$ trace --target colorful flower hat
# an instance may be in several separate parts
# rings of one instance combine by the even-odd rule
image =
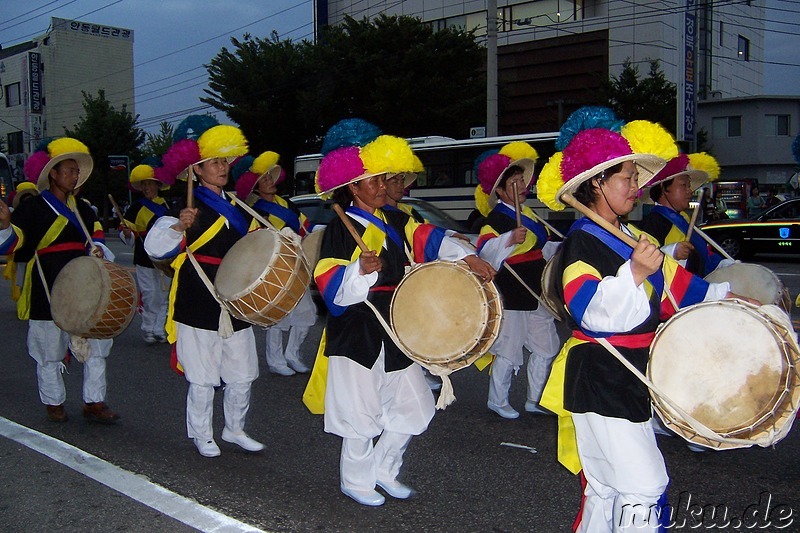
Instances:
[[[13,209],[16,209],[23,199],[27,196],[33,196],[38,195],[39,191],[36,184],[32,181],[24,181],[19,183],[18,183],[14,191],[9,194],[9,201],[11,204]]]
[[[28,180],[36,183],[38,191],[42,191],[49,188],[49,171],[62,161],[71,159],[77,162],[80,173],[76,187],[77,190],[86,182],[93,169],[93,160],[86,145],[77,139],[67,137],[63,137],[47,142],[43,142],[24,164],[23,171]]]
[[[246,200],[262,177],[268,174],[273,178],[275,185],[282,181],[285,176],[280,165],[278,165],[279,155],[275,152],[271,151],[267,151],[254,158],[251,156],[246,156],[237,161],[231,170],[232,176],[236,181],[235,188],[238,197],[242,200]]]
[[[561,199],[565,193],[573,194],[581,183],[620,163],[631,161],[635,163],[639,172],[638,182],[640,188],[649,182],[665,165],[666,161],[678,156],[678,150],[672,137],[667,130],[658,124],[642,120],[633,121],[622,125],[609,108],[592,107],[579,109],[566,121],[555,147],[562,150],[553,154],[540,173],[537,185],[537,197],[550,208],[557,211],[565,209]]]
[[[132,189],[136,191],[141,191],[142,182],[146,180],[152,180],[158,182],[162,190],[168,189],[171,184],[170,177],[164,168],[159,158],[152,156],[142,159],[140,164],[134,167],[131,171],[129,182]]]
[[[644,186],[648,189],[676,178],[682,175],[689,176],[690,187],[693,192],[706,183],[718,179],[721,171],[716,159],[704,152],[686,155],[682,153],[669,161],[663,169],[659,172]],[[654,203],[648,194],[642,193],[642,200],[646,203]]]
[[[246,154],[248,148],[247,141],[240,129],[229,125],[220,125],[213,116],[191,115],[182,121],[177,128],[173,136],[174,143],[162,157],[163,165],[167,170],[168,174],[176,179],[187,180],[189,166],[215,158],[224,158],[230,162],[234,161],[238,157]]]
[[[475,167],[479,184],[475,190],[476,205],[481,213],[486,217],[498,202],[495,192],[503,174],[512,166],[518,166],[522,168],[525,187],[529,187],[533,178],[535,163],[538,158],[538,152],[529,144],[522,141],[515,141],[505,145],[498,151],[489,151],[482,153],[476,161]]]
[[[355,182],[381,173],[368,171],[366,163],[362,158],[362,149],[382,135],[380,129],[376,126],[361,119],[353,118],[340,121],[331,127],[326,134],[322,147],[323,158],[315,176],[315,187],[320,196],[324,198],[330,197],[334,190],[347,184]]]

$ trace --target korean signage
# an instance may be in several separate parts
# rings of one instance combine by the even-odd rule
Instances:
[[[682,135],[684,141],[695,141],[696,102],[696,74],[695,55],[697,32],[695,8],[696,10],[696,0],[687,0],[686,5],[684,36],[684,72],[682,118],[683,128]]]
[[[28,57],[29,98],[30,114],[42,114],[42,99],[43,93],[42,89],[41,56],[38,52],[29,52]]]
[[[54,29],[63,29],[80,33],[86,35],[127,40],[133,40],[133,30],[104,25],[65,19],[54,18],[53,25]]]

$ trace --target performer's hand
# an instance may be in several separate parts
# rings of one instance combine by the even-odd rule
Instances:
[[[361,254],[359,259],[360,269],[360,273],[363,275],[371,274],[373,272],[380,272],[382,268],[381,259],[377,255],[375,251],[370,250]]]
[[[639,286],[650,275],[657,271],[661,266],[663,259],[663,254],[658,247],[649,241],[646,236],[641,235],[639,240],[631,256],[631,268],[636,285]]]
[[[122,225],[120,229],[120,230],[124,235],[126,239],[130,238],[132,234],[132,230],[127,226],[126,225]]]
[[[675,259],[680,260],[687,259],[695,248],[691,242],[687,241],[682,241],[677,243],[676,242],[675,253]]]
[[[94,257],[101,258],[101,260],[104,256],[104,254],[103,250],[100,246],[96,246],[91,249],[90,254],[90,255]]]
[[[474,273],[484,281],[491,281],[496,274],[495,269],[487,262],[476,255],[469,255],[464,258],[465,262]]]
[[[198,212],[197,208],[192,208],[186,207],[180,211],[178,227],[172,226],[179,231],[183,231],[190,228],[194,223]]]
[[[10,224],[11,217],[11,213],[6,203],[0,200],[0,229],[6,229]]]
[[[511,236],[509,240],[509,244],[520,244],[524,241],[526,236],[527,230],[523,225],[511,231]]]
[[[733,298],[745,301],[749,303],[760,307],[763,303],[755,299],[731,292],[726,293],[726,299],[730,299]]]

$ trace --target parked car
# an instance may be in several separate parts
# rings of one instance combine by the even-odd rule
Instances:
[[[800,254],[800,198],[793,198],[767,209],[764,213],[754,219],[738,220],[726,220],[710,223],[701,228],[707,235],[713,239],[730,255],[736,259],[746,259],[757,253],[778,254]]]
[[[402,203],[410,205],[419,212],[421,216],[434,225],[459,232],[470,237],[474,245],[477,235],[470,235],[467,226],[429,202],[416,198],[404,197]],[[292,197],[291,201],[306,215],[313,230],[318,226],[327,224],[336,216],[331,207],[332,200],[323,200],[313,193]]]

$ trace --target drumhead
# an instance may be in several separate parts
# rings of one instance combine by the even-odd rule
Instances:
[[[732,292],[755,299],[764,304],[776,304],[780,302],[784,286],[775,273],[762,265],[749,263],[735,263],[728,266],[718,268],[705,277],[706,281],[714,283],[729,282]]]
[[[557,279],[556,268],[558,262],[563,248],[559,247],[555,254],[548,260],[542,272],[541,281],[542,297],[542,301],[547,309],[556,319],[561,320],[566,319],[566,313],[563,303],[558,296],[557,283],[561,281]]]
[[[249,233],[236,242],[225,255],[218,269],[214,284],[219,296],[225,300],[234,300],[250,292],[258,283],[263,274],[271,268],[276,259],[280,236],[277,232],[267,229],[261,229]]]
[[[750,429],[773,412],[778,399],[784,392],[791,367],[780,336],[767,318],[758,312],[757,308],[734,301],[704,302],[678,312],[658,330],[652,344],[648,374],[653,383],[685,411],[711,429],[721,434],[735,435],[737,431]],[[673,419],[681,419],[678,414],[654,397],[654,402]]]
[[[433,362],[446,362],[470,352],[480,340],[486,327],[489,312],[484,292],[478,279],[467,269],[455,263],[436,261],[418,266],[407,275],[398,286],[393,297],[391,307],[391,326],[406,350],[414,354],[418,354]]]
[[[319,259],[323,236],[324,234],[324,229],[322,230],[314,231],[307,235],[302,241],[301,246],[312,272],[313,272]]]
[[[102,318],[111,299],[111,281],[110,276],[103,264],[103,260],[95,257],[83,256],[71,260],[59,273],[51,289],[51,313],[54,321],[58,327],[67,332],[76,335],[82,335],[91,330]]]

